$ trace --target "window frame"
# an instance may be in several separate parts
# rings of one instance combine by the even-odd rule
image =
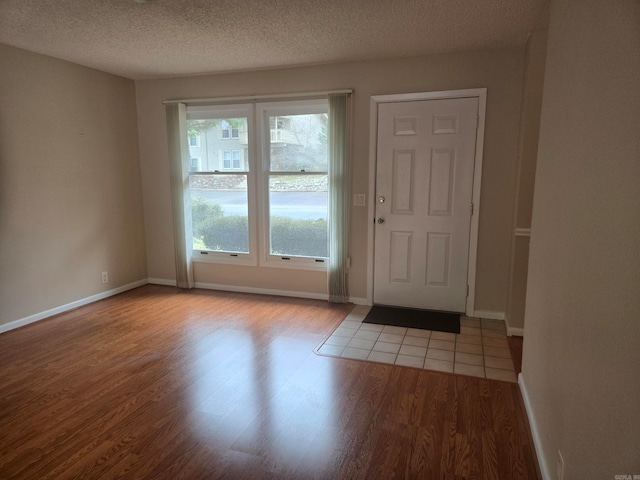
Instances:
[[[263,103],[257,106],[257,116],[260,120],[259,143],[259,149],[261,161],[260,196],[260,218],[262,226],[261,237],[260,261],[262,265],[278,268],[288,268],[327,271],[329,257],[312,257],[289,255],[271,255],[270,236],[270,195],[269,180],[271,176],[286,176],[301,175],[305,176],[324,175],[329,179],[329,159],[327,158],[327,170],[320,172],[270,170],[271,129],[269,122],[269,116],[278,116],[328,113],[328,98],[319,98],[317,99],[293,100]],[[327,236],[329,227],[329,219],[327,210]]]
[[[193,262],[216,263],[235,264],[253,266],[257,265],[258,252],[257,229],[257,216],[256,158],[255,142],[248,141],[248,157],[244,163],[244,168],[227,170],[223,168],[205,171],[189,172],[189,178],[193,175],[203,175],[224,176],[235,175],[246,176],[248,221],[249,253],[239,252],[204,250],[194,249],[191,244],[191,258]],[[248,133],[255,129],[255,120],[254,107],[250,104],[232,104],[228,105],[215,105],[187,106],[187,120],[198,119],[204,120],[246,117],[247,122]],[[191,223],[188,227],[193,233],[193,227]],[[191,190],[189,186],[189,197],[191,197]]]
[[[328,113],[328,100],[325,96],[304,99],[230,104],[220,104],[187,106],[187,119],[220,119],[247,116],[247,158],[240,158],[240,168],[214,170],[205,172],[189,172],[189,175],[247,175],[247,188],[249,243],[249,253],[229,252],[219,252],[208,250],[191,249],[192,262],[233,264],[301,270],[328,271],[329,257],[311,257],[270,255],[270,234],[269,179],[271,175],[326,175],[329,179],[329,159],[327,159],[327,170],[320,172],[295,172],[269,171],[269,164],[271,132],[268,120],[268,112],[277,110],[282,115],[324,113]],[[223,141],[240,138],[239,131],[237,137],[219,138]],[[327,210],[327,234],[329,234],[329,214]],[[233,152],[230,160],[233,166]],[[227,129],[231,135],[232,128]],[[187,226],[193,231],[192,225]],[[221,168],[225,163],[223,158]]]

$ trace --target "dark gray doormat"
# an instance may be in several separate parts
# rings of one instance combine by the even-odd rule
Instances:
[[[454,313],[396,307],[380,306],[374,305],[369,312],[362,323],[367,323],[389,325],[454,333],[460,333],[460,314]]]

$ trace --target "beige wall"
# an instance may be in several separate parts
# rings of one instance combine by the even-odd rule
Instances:
[[[351,88],[355,90],[354,103],[353,193],[368,193],[369,133],[370,95],[487,87],[488,91],[477,276],[476,309],[504,312],[508,284],[518,127],[521,100],[524,48],[518,48],[345,64],[144,81],[136,81],[149,277],[161,279],[175,279],[173,250],[166,133],[163,100],[169,99],[215,97],[299,92]],[[326,292],[325,275],[314,272],[292,272],[275,269],[242,267],[242,271],[213,265],[197,265],[196,281],[212,283],[245,284],[253,287],[286,290],[303,290],[319,293]],[[367,208],[353,207],[352,211],[351,246],[352,267],[349,276],[349,292],[352,297],[365,298],[367,293],[367,260],[370,253],[366,248],[368,224]]]
[[[0,44],[0,198],[0,324],[6,324],[145,278],[146,270],[134,86],[132,81]],[[109,271],[110,282],[103,286],[100,276],[101,271]]]
[[[542,457],[554,479],[558,449],[565,459],[565,479],[612,479],[616,475],[640,475],[640,234],[640,3],[634,0],[555,0],[551,9],[543,106],[533,210],[522,376],[535,421],[533,425],[543,449]]]
[[[519,157],[518,190],[517,194],[516,227],[527,229],[531,227],[531,219],[535,179],[536,161],[538,150],[539,131],[544,82],[547,41],[548,31],[546,29],[533,31],[528,40],[526,48],[522,111],[521,116],[518,153]]]
[[[520,333],[524,325],[524,316],[529,246],[529,235],[525,232],[523,236],[516,236],[516,229],[530,230],[537,153],[545,67],[547,39],[547,28],[533,31],[528,39],[525,52],[525,63],[522,107],[520,121],[518,149],[518,163],[516,181],[515,207],[512,233],[513,237],[513,245],[506,318],[510,333]]]

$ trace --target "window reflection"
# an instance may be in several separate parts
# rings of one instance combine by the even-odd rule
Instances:
[[[271,437],[271,445],[279,454],[293,457],[305,455],[305,463],[316,463],[328,458],[335,447],[334,435],[336,418],[332,362],[312,354],[307,343],[295,338],[277,337],[269,343],[269,375],[272,394],[267,405],[271,431],[266,433]]]
[[[217,441],[228,439],[235,439],[260,412],[260,406],[256,388],[256,354],[252,337],[248,332],[238,330],[224,329],[208,335],[193,346],[192,374],[194,378],[190,394],[193,411],[213,415],[215,419],[205,418],[201,423],[214,431],[203,429],[199,433],[207,437],[215,437]]]
[[[190,373],[193,378],[190,399],[193,432],[202,440],[218,444],[223,443],[248,453],[266,449],[273,455],[293,461],[304,457],[306,465],[321,464],[332,456],[335,448],[336,420],[333,371],[333,362],[313,354],[311,345],[303,339],[280,336],[271,337],[268,344],[264,344],[265,337],[261,335],[259,341],[247,331],[224,329],[206,335],[195,341],[191,349]],[[194,331],[196,337],[202,334]]]

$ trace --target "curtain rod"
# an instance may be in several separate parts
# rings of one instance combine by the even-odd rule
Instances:
[[[330,94],[352,94],[354,90],[348,89],[342,90],[324,91],[314,92],[310,92],[283,94],[255,95],[246,96],[228,97],[199,98],[191,99],[186,99],[166,100],[161,102],[165,105],[182,103],[187,104],[214,103],[246,101],[254,101],[274,99],[297,98],[315,97],[326,96]]]

